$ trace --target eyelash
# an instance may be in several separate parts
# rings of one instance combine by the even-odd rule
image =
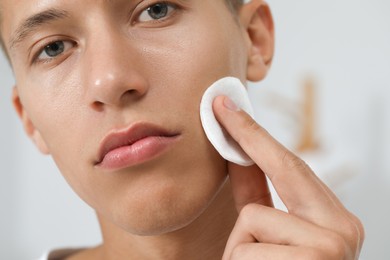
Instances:
[[[136,24],[141,23],[150,24],[161,23],[167,20],[173,16],[180,8],[177,4],[171,3],[167,1],[158,1],[151,4],[144,8],[135,16],[136,18],[132,24]],[[32,64],[43,63],[49,63],[54,60],[60,57],[65,55],[68,50],[65,49],[63,52],[55,56],[46,58],[38,58],[45,52],[45,48],[49,46],[58,42],[67,43],[71,43],[73,48],[77,43],[70,40],[57,39],[44,44],[42,45],[33,57]],[[150,21],[138,21],[143,13],[147,12],[153,7],[158,5],[166,5],[168,9],[166,16],[158,19],[153,19],[152,16]]]

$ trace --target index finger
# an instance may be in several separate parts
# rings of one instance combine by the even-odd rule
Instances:
[[[306,164],[300,159],[278,142],[264,129],[260,126],[246,113],[236,108],[227,97],[217,97],[212,105],[217,119],[228,132],[239,144],[243,149],[269,178],[278,194],[290,212],[294,212],[301,216],[312,220],[318,218],[318,213],[322,213],[326,215],[342,207],[340,202],[332,195],[329,192]]]

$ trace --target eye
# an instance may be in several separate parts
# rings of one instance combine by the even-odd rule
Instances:
[[[71,42],[67,41],[56,41],[51,43],[50,43],[43,48],[39,54],[40,55],[36,58],[39,60],[43,60],[55,58],[60,55],[62,54],[70,48],[74,47],[73,46],[73,44]]]
[[[157,3],[150,6],[141,13],[138,19],[139,22],[145,22],[159,20],[163,19],[170,15],[177,8],[175,5],[167,3]]]

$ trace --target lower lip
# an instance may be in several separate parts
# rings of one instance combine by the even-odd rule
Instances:
[[[97,166],[104,170],[113,171],[122,169],[137,165],[151,160],[161,155],[168,150],[178,140],[179,136],[166,137],[164,136],[151,136],[142,139],[128,146],[124,146],[113,150],[106,154],[101,162]]]

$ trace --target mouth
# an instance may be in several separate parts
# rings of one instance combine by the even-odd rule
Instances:
[[[118,170],[140,164],[146,162],[155,158],[167,151],[180,137],[180,133],[170,131],[156,125],[148,123],[137,123],[132,125],[127,129],[111,131],[102,141],[99,149],[98,158],[94,163],[95,167],[111,171]]]

